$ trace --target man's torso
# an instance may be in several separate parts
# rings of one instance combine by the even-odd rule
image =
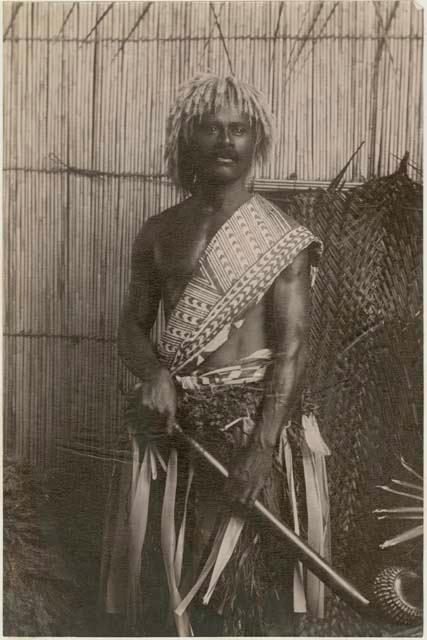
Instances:
[[[212,238],[223,224],[231,217],[235,210],[228,210],[221,208],[217,210],[204,209],[191,198],[164,212],[158,218],[159,224],[154,249],[154,261],[159,278],[166,320],[179,300],[195,269],[201,256]],[[260,303],[254,306],[246,315],[244,324],[240,327],[232,327],[226,344],[209,356],[200,370],[209,370],[236,364],[243,358],[257,351],[270,346],[271,334],[268,310],[269,298],[268,293]]]

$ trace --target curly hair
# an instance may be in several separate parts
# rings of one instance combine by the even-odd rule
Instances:
[[[248,116],[255,132],[255,148],[254,157],[255,161],[266,159],[271,146],[273,134],[273,119],[264,97],[257,89],[231,75],[225,77],[209,73],[205,73],[197,76],[188,82],[181,86],[168,118],[167,123],[167,142],[165,152],[168,174],[176,184],[185,190],[191,192],[194,185],[195,177],[189,151],[189,145],[195,122],[200,120],[205,113],[213,113],[223,108],[233,107]]]

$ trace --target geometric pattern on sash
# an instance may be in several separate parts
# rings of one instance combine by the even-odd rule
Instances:
[[[192,275],[170,317],[159,341],[158,352],[161,361],[175,374],[184,368],[202,352],[205,345],[210,341],[228,324],[242,317],[250,307],[259,302],[281,271],[289,265],[302,250],[313,244],[319,256],[322,250],[322,244],[310,231],[287,216],[273,204],[261,196],[255,194],[250,200],[239,207],[214,235],[202,254]]]

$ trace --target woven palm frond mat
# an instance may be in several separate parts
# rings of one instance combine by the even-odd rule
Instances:
[[[419,472],[422,468],[422,403],[423,399],[422,346],[422,187],[398,171],[390,176],[373,180],[349,192],[320,190],[297,196],[288,205],[287,211],[323,239],[325,249],[313,294],[311,357],[308,379],[312,402],[316,407],[322,432],[331,450],[328,466],[331,496],[332,564],[369,597],[373,579],[383,566],[394,564],[422,570],[421,542],[405,543],[386,551],[378,549],[381,542],[399,533],[399,524],[379,524],[372,513],[374,508],[404,504],[397,495],[384,498],[377,486],[389,482],[390,478],[412,479],[402,476],[401,455]],[[311,636],[388,636],[394,633],[406,635],[409,629],[367,622],[334,597],[329,596],[325,621],[318,622],[306,620],[300,625],[299,634]]]

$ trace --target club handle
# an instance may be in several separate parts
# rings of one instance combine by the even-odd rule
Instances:
[[[285,538],[297,556],[313,574],[317,577],[336,594],[356,610],[366,613],[371,609],[371,603],[355,587],[336,571],[318,554],[287,526],[270,512],[260,501],[256,500],[253,506],[254,510],[264,519],[269,522],[273,531]],[[225,478],[229,477],[228,470],[210,453],[199,443],[184,432],[180,426],[176,424],[175,431],[190,447],[196,453],[210,464],[221,475]]]

